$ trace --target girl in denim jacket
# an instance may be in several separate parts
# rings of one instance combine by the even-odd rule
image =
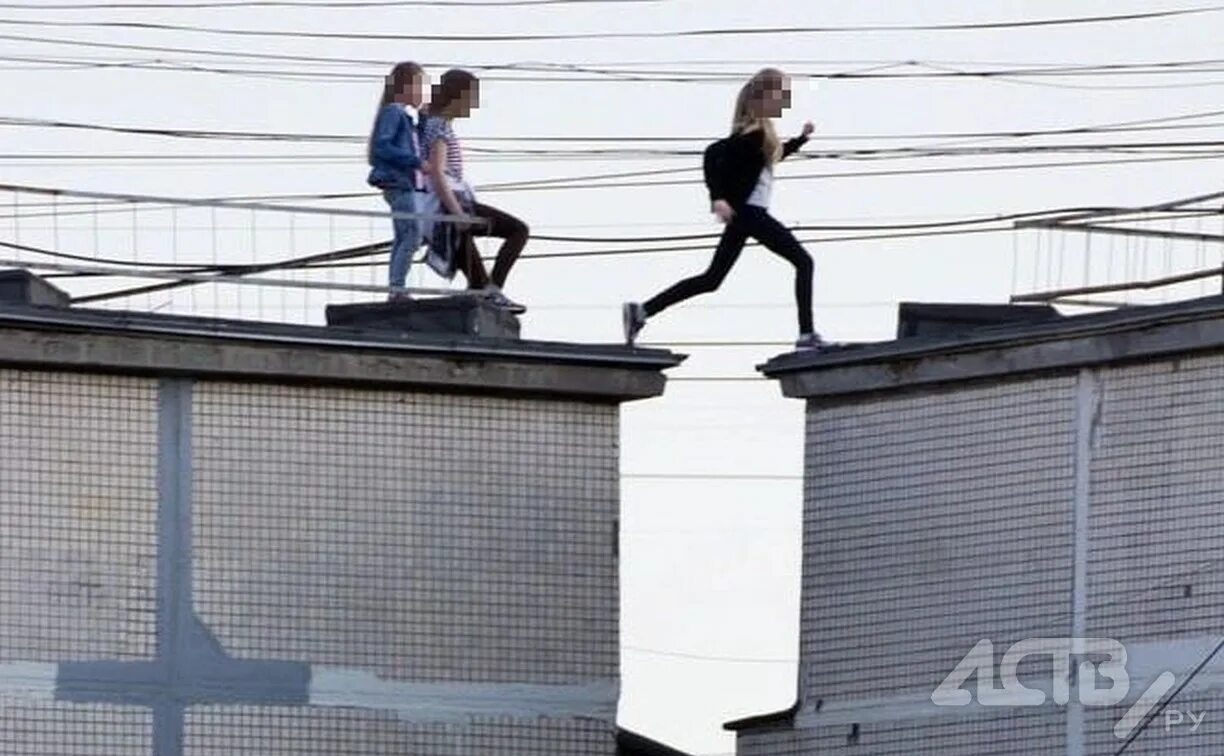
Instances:
[[[427,77],[421,66],[413,62],[401,62],[395,66],[387,77],[368,145],[368,159],[371,169],[367,182],[380,189],[392,212],[410,214],[418,213],[417,193],[425,190],[420,169],[423,163],[418,136],[419,118],[418,109],[422,103]],[[389,267],[389,284],[392,290],[389,299],[394,300],[407,297],[407,293],[403,291],[412,256],[421,243],[421,228],[419,220],[413,217],[395,217],[393,221],[394,238]]]

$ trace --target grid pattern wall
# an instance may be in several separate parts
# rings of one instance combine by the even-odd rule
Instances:
[[[73,705],[48,702],[0,701],[0,754],[17,756],[148,756],[152,751],[152,714],[148,709],[103,705]]]
[[[193,425],[196,599],[198,612],[229,652],[240,657],[284,659],[364,669],[393,680],[570,683],[618,677],[618,600],[613,528],[618,509],[617,408],[576,402],[209,383],[196,386]]]
[[[1015,710],[967,719],[879,723],[819,727],[806,730],[783,730],[748,732],[737,737],[737,756],[838,756],[908,756],[916,754],[935,756],[1028,756],[1065,753],[1066,719],[1063,710],[1044,708]]]
[[[536,719],[529,721],[506,719],[486,719],[467,724],[420,725],[402,722],[392,715],[351,710],[260,707],[202,707],[189,710],[186,725],[186,756],[335,756],[339,754],[377,754],[381,756],[476,756],[480,755],[535,756],[546,753],[574,756],[613,756],[616,752],[613,724],[604,721],[573,719]]]
[[[1216,355],[1104,371],[1101,413],[1092,460],[1091,483],[1088,632],[1127,641],[1156,640],[1180,636],[1210,636],[1224,634],[1224,469],[1224,357]]]
[[[156,381],[104,376],[0,370],[0,662],[149,658],[154,651],[157,496],[157,392]]]
[[[808,415],[800,656],[808,668],[803,700],[876,698],[915,691],[929,693],[979,640],[987,638],[1003,648],[1022,638],[1069,634],[1072,569],[1072,495],[1074,482],[1075,376],[1046,378],[879,398],[838,406],[811,405]]]
[[[1105,370],[1101,374],[1101,405],[1092,455],[1087,633],[1116,639],[1124,643],[1224,636],[1224,557],[1224,507],[1224,356],[1212,355]],[[1192,732],[1189,720],[1168,727],[1165,716],[1157,716],[1128,750],[1128,754],[1215,754],[1224,752],[1224,707],[1219,697],[1186,690],[1168,705],[1173,711],[1207,711],[1206,720]],[[1118,744],[1111,731],[1123,710],[1093,710],[1089,719],[1090,754],[1112,754]],[[1169,666],[1180,683],[1190,670]]]

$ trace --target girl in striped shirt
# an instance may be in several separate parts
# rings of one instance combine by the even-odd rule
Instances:
[[[490,300],[497,306],[517,314],[525,312],[526,308],[506,297],[501,290],[511,269],[527,243],[529,232],[527,225],[512,215],[476,201],[465,179],[461,144],[453,129],[454,120],[468,117],[479,104],[479,81],[470,72],[455,69],[445,72],[433,88],[428,114],[423,124],[422,149],[428,160],[429,191],[435,193],[444,212],[457,215],[472,215],[484,221],[462,234],[455,266],[466,275],[469,290],[487,290]],[[474,241],[473,236],[487,236],[503,239],[491,275],[487,272]]]

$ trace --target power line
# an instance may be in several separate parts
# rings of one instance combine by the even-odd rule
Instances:
[[[878,161],[950,159],[991,156],[1064,154],[1071,155],[1104,154],[1179,156],[1193,157],[1213,154],[1224,145],[1224,139],[1160,143],[1038,145],[994,148],[929,149],[909,148],[895,150],[871,149],[813,152],[796,160]],[[141,153],[0,153],[0,164],[15,165],[29,164],[94,165],[101,163],[111,166],[179,167],[199,164],[241,166],[298,165],[338,165],[359,163],[357,155],[350,154],[286,153],[257,154],[251,153],[157,154]],[[521,163],[526,162],[560,162],[675,160],[697,157],[697,151],[685,153],[579,150],[544,152],[503,150],[484,155],[480,150],[468,150],[476,153],[477,162]],[[681,167],[573,176],[476,186],[484,190],[520,189],[581,181],[691,174],[702,171],[699,165]]]
[[[1103,211],[1107,208],[1091,208],[1060,210],[1038,210],[976,217],[913,223],[843,224],[802,224],[789,227],[792,232],[826,231],[831,232],[862,231],[909,231],[972,226],[1043,217],[1053,214]],[[629,243],[713,240],[721,237],[721,232],[663,236],[610,237],[545,235],[533,236],[534,239],[559,242],[580,243]]]
[[[1167,140],[1163,141],[1110,142],[988,146],[923,146],[856,148],[807,152],[800,159],[878,160],[892,159],[943,158],[1057,153],[1119,152],[1133,154],[1167,151],[1169,157],[1205,157],[1215,153],[1207,151],[1224,147],[1224,140]],[[158,162],[227,161],[281,162],[285,161],[318,162],[347,161],[353,157],[344,154],[292,153],[260,154],[164,154],[25,153],[21,154],[0,154],[0,160],[124,161],[135,160]],[[354,142],[358,137],[336,135],[293,135],[271,132],[222,132],[199,130],[126,127],[35,119],[0,117],[0,125],[79,129],[194,139],[233,139],[259,141],[283,141],[305,138],[327,141]],[[701,150],[645,150],[593,149],[551,150],[495,149],[472,147],[469,152],[493,157],[534,159],[579,158],[624,158],[639,160],[647,157],[680,158],[695,157]],[[482,186],[484,191],[501,191],[552,188],[590,188],[574,182],[692,173],[701,170],[697,165],[678,168],[549,178]],[[669,185],[665,182],[602,183],[597,186],[638,186]],[[1090,133],[1112,127],[1057,129],[1058,133]],[[1007,132],[1008,136],[1025,135],[1025,132]],[[1175,128],[1156,124],[1150,128]]]
[[[876,32],[956,31],[1012,29],[1125,22],[1211,14],[1224,10],[1224,5],[1198,8],[1105,15],[1007,21],[905,25],[875,25],[715,28],[657,31],[482,35],[470,34],[446,34],[438,35],[341,32],[317,32],[306,30],[259,30],[134,21],[60,21],[0,18],[0,25],[66,28],[93,28],[194,33],[221,36],[336,40],[464,43],[469,42],[487,43],[624,39],[660,39],[861,33]]]
[[[651,655],[695,660],[728,663],[770,664],[797,664],[797,658],[763,658],[724,656],[690,653],[630,645],[621,645],[622,650]]]
[[[978,165],[840,172],[836,173],[792,174],[785,176],[786,181],[807,180],[831,180],[851,178],[868,178],[988,172],[1039,169],[1092,167],[1106,165],[1116,165],[1176,162],[1191,160],[1211,160],[1224,158],[1224,152],[1196,155],[1187,155],[1160,157],[1126,158],[1106,160],[1056,161],[995,165]],[[699,179],[683,180],[588,183],[581,177],[574,177],[574,183],[551,183],[542,186],[529,181],[482,186],[480,191],[491,192],[585,190],[628,188],[643,188],[661,186],[689,186],[701,183]]]
[[[805,239],[801,243],[816,244],[843,241],[861,241],[888,238],[911,238],[978,233],[995,233],[1012,230],[1010,226],[981,228],[975,226],[1021,221],[1028,218],[1058,216],[1075,216],[1100,213],[1104,209],[1079,207],[1014,213],[990,216],[916,223],[876,224],[809,224],[796,227],[796,231],[883,231],[892,233],[863,234]],[[261,265],[262,270],[287,269],[309,269],[330,266],[353,266],[352,258],[385,252],[388,243],[382,242],[362,248]],[[543,241],[597,244],[635,244],[690,241],[712,242],[717,233],[662,236],[606,237],[560,235],[539,235],[536,240]],[[709,243],[694,245],[675,245],[575,252],[525,254],[523,259],[547,259],[687,251],[708,249]],[[29,191],[41,194],[76,196],[133,201],[152,201],[203,206],[218,205],[215,201],[102,194],[49,188],[8,185],[1,188],[19,192]],[[23,250],[72,259],[98,260],[51,250],[19,247]],[[195,264],[191,272],[229,272],[225,266]],[[223,207],[247,209],[254,206],[249,204],[218,203]],[[242,271],[253,272],[248,266],[239,266]],[[278,210],[286,210],[285,206],[272,206]],[[308,208],[314,212],[322,212],[321,208]],[[101,295],[109,299],[117,294]],[[175,262],[180,267],[187,263]],[[176,280],[175,286],[183,284]]]
[[[888,240],[912,239],[1010,232],[1016,230],[1007,226],[1002,227],[890,233],[834,236],[798,239],[801,244],[807,245]],[[521,260],[576,259],[689,252],[711,252],[713,244],[707,244],[591,250],[578,252],[534,253],[521,255]],[[352,263],[332,263],[308,266],[303,269],[354,268],[382,265],[382,262],[356,262]],[[747,247],[761,246],[756,241],[748,241]],[[490,262],[492,257],[485,257]]]
[[[1049,149],[1013,149],[985,152],[985,154],[1043,154],[1057,149],[1069,152],[1120,152],[1124,154],[1156,154],[1156,157],[1134,157],[1117,159],[1031,162],[1012,164],[965,165],[942,167],[790,174],[787,178],[791,180],[815,180],[1008,171],[1044,168],[1065,168],[1217,159],[1224,156],[1224,151],[1203,149],[1211,147],[1224,147],[1224,142],[1203,141],[1197,142],[1166,143],[1197,149],[1168,150],[1159,143],[1136,144],[1133,149],[1127,150],[1121,145],[1087,145],[1078,150],[1071,145],[1056,145]],[[584,190],[690,186],[700,184],[700,178],[654,181],[608,181],[621,178],[692,174],[700,172],[700,167],[691,166],[665,169],[552,177],[522,181],[478,185],[480,192],[502,192]],[[270,162],[294,163],[307,161],[310,156],[285,155],[281,156],[247,156],[252,160],[266,165]],[[899,155],[893,159],[910,159],[940,157],[958,158],[963,155]],[[224,160],[221,156],[201,156],[186,163],[208,160]],[[123,161],[124,155],[110,156],[93,156],[97,159]],[[378,215],[361,211],[334,211],[356,215]],[[348,160],[341,156],[326,156],[331,160],[339,161]],[[299,208],[278,208],[288,212],[298,212]],[[22,217],[40,217],[37,213]],[[104,208],[96,212],[110,212]]]
[[[574,71],[620,75],[626,73],[650,73],[666,76],[681,74],[746,77],[763,66],[830,66],[835,70],[815,73],[790,68],[791,77],[804,76],[853,79],[940,78],[991,75],[1049,75],[1062,76],[1108,74],[1134,72],[1149,74],[1171,69],[1187,69],[1198,72],[1215,72],[1224,58],[1115,62],[1057,62],[903,59],[899,60],[771,59],[678,59],[574,61],[519,61],[492,63],[461,61],[417,60],[425,67],[448,68],[461,66],[473,70],[549,72],[569,72]],[[241,51],[221,51],[210,49],[183,52],[263,60],[291,60],[308,65],[335,67],[377,67],[370,75],[381,77],[393,60],[334,57],[251,55]],[[692,71],[686,69],[706,66],[746,66],[750,68],[734,71]],[[27,41],[51,44],[59,42],[90,45],[89,40],[50,40],[39,37]],[[131,61],[109,58],[75,62],[122,63]],[[189,64],[197,61],[169,61],[159,58],[151,62]],[[37,61],[52,60],[44,57],[21,58],[4,59]],[[164,52],[170,49],[157,47],[150,50]],[[640,69],[670,66],[662,70]],[[249,63],[246,65],[271,65],[267,63]]]
[[[866,70],[817,72],[790,70],[793,79],[877,79],[884,80],[957,78],[998,79],[1015,83],[1040,84],[1028,79],[1176,75],[1224,72],[1221,59],[1204,60],[1052,66],[1048,65],[1020,66],[1008,69],[968,70],[918,60],[900,61]],[[637,70],[606,63],[532,63],[476,64],[464,62],[464,67],[483,72],[486,80],[517,82],[589,82],[626,83],[647,82],[688,84],[739,81],[751,76],[749,71],[718,72],[683,70]],[[226,68],[162,59],[148,61],[119,59],[85,60],[7,55],[0,59],[28,64],[11,70],[46,70],[57,67],[75,70],[96,69],[123,69],[189,73],[207,73],[258,78],[283,79],[295,82],[317,82],[365,84],[382,79],[383,72],[355,73],[327,72],[279,69]],[[310,58],[297,65],[345,65],[370,66],[369,62],[329,58]],[[1186,84],[1157,84],[1147,88],[1214,85],[1210,81]],[[918,69],[902,71],[886,70],[900,67]],[[451,67],[455,64],[430,63],[439,67]],[[515,75],[501,76],[486,72],[501,72]],[[231,57],[246,57],[240,53],[232,53]],[[246,66],[261,64],[247,61]]]
[[[379,59],[369,59],[353,58],[348,59],[286,54],[262,53],[193,48],[141,45],[126,43],[100,42],[69,39],[0,34],[0,40],[27,42],[65,46],[102,49],[181,53],[215,57],[306,63],[336,63],[361,64],[385,67],[393,65],[394,61]]]
[[[642,347],[666,347],[690,349],[695,348],[724,348],[757,347],[767,348],[792,346],[793,342],[789,341],[757,341],[748,340],[744,341],[638,341]]]
[[[127,268],[76,265],[15,260],[0,260],[0,265],[24,269],[49,270],[110,277],[164,279],[170,282],[145,288],[141,293],[175,287],[187,283],[215,283],[235,285],[285,287],[292,288],[368,292],[386,294],[392,287],[377,285],[246,277],[241,273],[256,272],[258,267],[268,271],[277,265],[248,265],[249,270],[237,274],[176,270],[134,270]],[[409,293],[436,296],[450,296],[455,293],[451,288],[406,287],[401,290]],[[91,302],[114,298],[120,295],[113,292],[72,298],[73,303]],[[0,241],[0,247],[22,249],[20,245]],[[342,250],[313,256],[342,256],[346,252]],[[481,290],[468,293],[476,298],[486,296]],[[136,292],[125,292],[122,296],[129,296]]]
[[[132,210],[132,203],[218,207],[225,209],[271,209],[284,212],[308,211],[315,214],[357,215],[361,217],[385,217],[385,213],[328,209],[311,206],[268,206],[246,202],[251,196],[236,197],[188,199],[149,196],[101,194],[56,188],[15,185],[0,185],[1,189],[19,194],[24,192],[56,196],[89,196],[124,203],[123,207],[96,208],[79,214],[98,214],[103,212]],[[1002,223],[1057,215],[1104,212],[1113,208],[1095,207],[1058,208],[917,222],[855,224],[801,223],[790,227],[793,232],[906,231],[929,230]],[[665,235],[607,236],[544,234],[532,235],[534,241],[594,244],[633,244],[713,240],[721,237],[722,232],[704,232],[695,234]],[[263,199],[310,198],[318,197],[341,198],[372,195],[348,193],[328,194],[258,195]],[[31,216],[0,216],[0,219],[19,219]],[[1216,212],[1205,209],[1201,213]],[[451,216],[437,216],[447,220]],[[52,212],[51,217],[62,215]]]
[[[321,134],[299,134],[279,132],[238,131],[120,126],[97,123],[0,116],[0,126],[49,128],[94,131],[184,139],[248,141],[304,141],[330,143],[358,143],[368,138],[355,135]]]
[[[221,140],[270,142],[309,142],[359,144],[369,139],[367,135],[235,130],[215,130],[169,127],[138,127],[88,122],[8,116],[0,116],[0,126],[98,131],[136,135],[198,140]],[[1023,129],[991,131],[939,132],[902,134],[816,135],[812,139],[863,140],[1014,138],[1157,130],[1173,130],[1185,128],[1214,128],[1222,124],[1177,124],[1173,122],[1202,119],[1224,115],[1224,110],[1210,110],[1163,117],[1092,125],[1084,125],[1046,129]],[[545,135],[511,136],[464,136],[464,142],[617,142],[621,143],[656,142],[707,142],[717,135],[678,136],[670,135],[647,136],[563,135]]]
[[[158,262],[120,259],[101,256],[88,256],[69,253],[21,244],[14,242],[0,241],[0,246],[16,251],[40,255],[58,259],[64,259],[111,266],[130,266],[136,268],[144,268],[174,270],[185,272],[238,272],[253,267],[250,265],[207,265],[172,262]]]
[[[769,474],[715,474],[693,473],[639,473],[635,474],[623,474],[621,478],[649,480],[718,480],[727,481],[731,480],[742,481],[792,481],[803,480],[803,475]],[[784,346],[790,346],[789,342]]]
[[[1224,80],[1200,81],[1193,82],[1146,84],[1126,84],[1098,85],[1037,81],[1031,80],[1036,76],[1023,73],[999,72],[986,75],[976,75],[985,78],[989,78],[1010,83],[1051,88],[1079,90],[1149,90],[1193,88],[1224,85]],[[974,75],[967,72],[951,69],[940,69],[952,75]],[[1202,72],[1220,72],[1219,68]],[[1156,72],[1148,72],[1143,75],[1151,75]]]
[[[168,273],[183,272],[191,275],[172,282],[102,293],[83,298],[79,301],[100,301],[194,285],[202,274],[224,273],[228,275],[240,276],[246,273],[291,270],[305,271],[347,267],[365,267],[384,264],[380,262],[332,262],[385,253],[390,242],[381,242],[358,247],[268,263],[227,265],[192,265],[180,262],[181,267]],[[1010,226],[985,229],[958,229],[943,231],[925,231],[821,238],[799,240],[804,244],[813,244],[907,238],[914,238],[1014,231]],[[679,247],[665,247],[605,250],[590,252],[543,254],[524,254],[521,260],[593,257],[607,255],[650,254],[665,252],[709,251],[710,245],[692,245]],[[67,253],[29,247],[19,247],[7,242],[0,242],[0,246],[15,248],[52,257],[65,257]],[[112,261],[122,265],[131,264],[123,261]],[[738,377],[724,380],[743,380]],[[748,246],[758,246],[755,241]],[[86,271],[90,276],[98,274]]]
[[[45,11],[50,10],[75,10],[96,9],[105,10],[128,9],[156,9],[167,10],[190,9],[269,7],[336,9],[384,7],[464,7],[487,8],[572,5],[596,3],[606,4],[659,3],[665,0],[310,0],[190,0],[179,3],[165,2],[141,3],[130,2],[104,3],[68,3],[42,4],[32,7],[28,4],[10,3],[0,3],[0,9]]]
[[[0,214],[0,221],[9,220],[13,221],[40,218],[57,218],[87,216],[131,212],[132,208],[131,204],[114,200],[100,201],[71,201],[33,202],[17,204],[18,213]],[[341,192],[339,193],[304,193],[212,196],[203,199],[214,202],[284,201],[308,199],[318,201],[341,200],[373,197],[370,192]],[[157,207],[158,203],[145,203],[154,206],[150,210],[168,210],[171,206]],[[19,212],[32,209],[41,210],[49,209],[49,212]],[[62,210],[65,208],[90,208],[86,210]]]
[[[0,242],[0,245],[55,258],[71,259],[113,265],[124,265],[182,269],[197,272],[242,272],[252,268],[254,264],[246,263],[223,264],[181,261],[170,263],[148,263],[140,261],[75,255],[58,251]],[[382,266],[383,261],[369,261],[355,262],[350,258],[385,254],[390,249],[390,241],[362,245],[360,254],[345,254],[339,263],[334,258],[285,263],[257,264],[261,270],[318,270]],[[547,253],[529,253],[522,255],[521,260],[537,260],[637,255],[682,252],[707,251],[713,247],[711,243],[685,245],[653,246],[573,252]],[[934,230],[811,238],[799,239],[802,244],[823,244],[839,242],[918,238],[983,233],[997,233],[1015,230],[1008,225],[995,228]],[[714,237],[698,237],[710,243]],[[747,246],[760,246],[756,241],[750,241]],[[652,237],[642,237],[643,243]],[[535,236],[537,241],[545,240]]]
[[[323,215],[368,218],[390,218],[395,217],[429,219],[463,225],[470,225],[474,222],[470,216],[447,214],[412,213],[393,211],[384,212],[338,208],[327,208],[299,205],[283,205],[255,202],[239,202],[202,198],[192,198],[91,191],[12,184],[0,184],[0,190],[19,194],[24,193],[56,197],[62,196],[96,200],[189,207],[207,207],[234,210],[259,210],[277,213],[298,213],[310,215]]]
[[[999,155],[1074,152],[1140,151],[1162,149],[1175,150],[1217,148],[1224,147],[1224,140],[1183,140],[1131,142],[1069,143],[991,146],[976,145],[962,146],[922,146],[847,148],[836,150],[822,150],[812,147],[794,157],[800,160],[821,160],[840,159],[869,160],[933,157],[973,157]],[[561,158],[575,157],[626,158],[637,160],[650,157],[699,158],[703,149],[621,148],[592,148],[570,149],[544,148],[501,148],[467,147],[464,152],[480,155],[504,155]]]
[[[369,59],[353,57],[334,57],[250,52],[204,48],[178,47],[100,42],[39,36],[14,35],[4,34],[0,39],[41,44],[99,49],[186,54],[217,58],[242,59],[248,61],[272,61],[345,66],[372,66],[384,68],[396,62],[389,59]],[[925,73],[912,73],[908,77],[979,76],[997,75],[1001,73],[1038,75],[1050,65],[1040,63],[1027,71],[996,72],[984,71],[938,70],[939,63],[909,60],[882,63],[874,68],[927,65],[932,71]],[[473,70],[487,71],[494,70],[508,71],[513,70],[560,71],[559,67],[574,64],[555,64],[549,67],[538,64],[486,64],[429,62],[422,65],[444,67],[463,66]],[[1124,66],[1155,67],[1202,65],[1221,62],[1217,60],[1200,61],[1164,61],[1153,63],[1127,64],[1101,64],[1104,68],[1122,70]],[[840,71],[810,76],[828,78],[890,78],[899,74],[886,75],[851,71]],[[599,63],[605,70],[619,65],[614,63]],[[301,72],[280,72],[286,76],[300,77]],[[253,75],[257,72],[222,71],[217,73],[243,73]],[[802,72],[791,72],[794,78],[808,75]],[[141,63],[127,63],[132,67],[141,67]],[[159,60],[159,68],[164,68],[167,63]],[[706,64],[705,60],[691,65]],[[78,61],[68,65],[82,65]],[[608,82],[618,81],[609,77]]]

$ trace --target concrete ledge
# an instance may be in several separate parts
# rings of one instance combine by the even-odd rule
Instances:
[[[569,397],[612,402],[660,396],[667,380],[661,370],[679,364],[684,358],[666,351],[525,341],[427,339],[320,328],[82,310],[44,310],[36,308],[0,308],[0,365],[93,372],[420,389],[469,393]]]
[[[518,339],[521,331],[518,318],[477,297],[460,295],[417,300],[337,305],[329,305],[326,309],[327,325],[402,333],[425,333],[477,337]]]
[[[1102,314],[1071,317],[1052,322],[984,329],[972,335],[952,338],[912,338],[814,354],[781,355],[759,368],[766,376],[779,379],[785,396],[803,398],[850,395],[900,389],[907,387],[1084,367],[1224,349],[1224,297],[1212,297],[1173,304],[1129,309]]]
[[[690,755],[662,743],[625,729],[619,727],[616,732],[617,756],[688,756]]]
[[[724,723],[723,730],[737,732],[746,732],[756,730],[789,730],[793,728],[796,714],[800,711],[801,704],[798,698],[791,707],[785,710],[753,716]]]
[[[997,327],[1003,325],[1053,321],[1064,317],[1054,308],[1048,305],[974,304],[902,302],[898,305],[898,317],[897,338],[962,336],[971,331],[986,327]]]
[[[41,278],[21,269],[0,269],[0,303],[15,305],[29,305],[49,307],[67,307],[70,303],[70,298],[67,293]]]

